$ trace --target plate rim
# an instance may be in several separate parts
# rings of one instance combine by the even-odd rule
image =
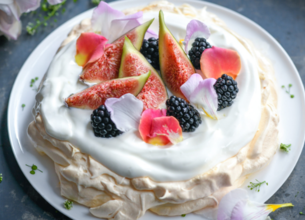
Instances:
[[[83,12],[71,18],[62,24],[50,33],[39,43],[31,53],[23,64],[19,71],[17,76],[14,81],[9,97],[8,108],[7,122],[8,126],[8,134],[11,147],[15,158],[20,168],[24,175],[31,185],[50,205],[63,214],[68,217],[71,218],[70,214],[60,210],[55,206],[52,203],[46,196],[37,189],[30,178],[24,173],[22,168],[20,162],[17,157],[17,153],[13,145],[14,131],[15,124],[12,118],[13,112],[9,110],[13,108],[14,102],[13,97],[14,99],[15,94],[18,94],[17,83],[22,76],[20,73],[26,71],[26,67],[28,64],[30,57],[36,52],[51,38],[54,33],[59,31],[74,21],[93,10],[95,7]],[[239,13],[223,6],[213,3],[204,1],[196,0],[167,0],[177,5],[177,4],[187,3],[191,5],[194,4],[199,4],[203,7],[211,7],[225,12],[236,17],[238,17],[252,25],[271,40],[280,50],[288,62],[290,66],[294,71],[298,83],[298,87],[302,88],[302,93],[297,95],[303,100],[302,105],[305,106],[305,95],[304,86],[299,73],[292,60],[288,54],[275,38],[262,27],[250,19]],[[291,174],[300,158],[304,146],[305,140],[305,136],[304,134],[302,144],[303,142],[303,147],[299,147],[297,154],[297,160],[293,161],[293,166],[290,167],[289,172],[286,172],[282,182],[278,187],[273,188],[274,192],[270,197],[266,198],[264,202],[271,198],[287,180]],[[108,2],[108,4],[114,7],[119,4],[128,4],[128,2],[137,2],[137,0],[118,0],[114,1]],[[142,1],[146,3],[152,2],[149,0]]]

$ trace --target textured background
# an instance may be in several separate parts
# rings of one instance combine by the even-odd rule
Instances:
[[[4,180],[0,185],[0,220],[51,220],[55,219],[60,220],[65,220],[69,219],[57,211],[42,198],[29,183],[19,168],[15,159],[10,145],[7,128],[7,107],[10,93],[15,79],[20,69],[27,58],[39,43],[50,33],[56,28],[66,21],[82,12],[94,7],[90,0],[79,0],[75,3],[71,0],[67,0],[66,7],[66,12],[56,17],[57,22],[52,25],[42,28],[33,36],[28,35],[25,30],[27,23],[34,20],[32,14],[24,15],[20,18],[23,24],[23,30],[21,35],[17,41],[9,41],[4,37],[0,35],[0,121],[1,125],[0,144],[0,173],[3,174]],[[210,2],[226,7],[243,15],[254,21],[270,33],[283,47],[288,53],[299,72],[304,85],[305,81],[305,0],[215,0]],[[293,172],[285,183],[279,190],[267,203],[280,203],[291,202],[296,206],[292,208],[281,209],[271,214],[271,217],[276,220],[305,219],[305,215],[299,215],[300,210],[305,213],[305,153],[304,150]]]

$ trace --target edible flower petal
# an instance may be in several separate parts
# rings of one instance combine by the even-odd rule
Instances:
[[[188,24],[186,30],[186,35],[184,41],[185,47],[185,51],[188,52],[188,44],[193,42],[195,38],[199,37],[203,37],[206,39],[208,39],[210,35],[210,32],[208,28],[205,24],[200,21],[196,20],[191,20]]]
[[[176,118],[170,116],[166,116],[166,109],[148,109],[143,112],[140,124],[139,129],[140,134],[143,140],[147,143],[159,146],[163,146],[171,143],[175,144],[182,141],[182,130],[178,121]]]
[[[138,99],[133,95],[129,93],[124,95],[119,98],[108,98],[105,103],[105,105],[107,109],[110,113],[111,120],[115,123],[116,127],[121,131],[126,132],[132,130],[136,130],[138,129],[143,109],[143,102]]]
[[[87,64],[95,61],[103,55],[105,46],[107,39],[104,37],[100,35],[91,32],[87,32],[81,34],[76,43],[76,49],[77,49],[75,57],[76,62],[79,66],[83,66],[83,67]]]
[[[155,141],[159,139],[160,140],[165,139],[165,143],[160,144],[160,143],[157,145],[165,145],[169,142],[176,144],[182,141],[183,140],[182,131],[182,130],[177,119],[171,116],[165,116],[161,117],[153,118],[152,122],[150,138],[151,136],[152,138],[149,142],[156,145]]]
[[[225,195],[220,201],[218,209],[217,220],[249,220],[253,219],[258,220],[266,220],[267,216],[272,212],[279,208],[286,207],[290,207],[294,205],[290,203],[282,204],[263,204],[248,200],[247,190],[238,188],[232,191]]]
[[[217,113],[218,103],[217,94],[213,86],[215,84],[216,80],[214,78],[202,79],[201,75],[194,73],[180,88],[180,89],[190,103],[200,109],[202,109],[205,114],[209,117],[213,119],[217,119]]]
[[[94,9],[93,14],[91,21],[92,23],[92,27],[95,32],[100,33],[108,39],[110,44],[119,37],[130,30],[140,25],[143,16],[143,12],[138,12],[134,14],[129,15],[125,15],[123,12],[116,10],[108,5],[108,4],[102,1],[98,6]]]

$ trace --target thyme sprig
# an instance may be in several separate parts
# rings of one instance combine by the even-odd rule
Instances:
[[[36,81],[38,81],[38,79],[40,78],[36,77],[32,79],[31,79],[30,83],[30,87],[33,87],[34,86]],[[34,88],[34,89],[36,92],[38,88],[37,87],[36,85]]]
[[[291,149],[291,144],[286,144],[288,145],[281,143],[280,145],[280,149],[286,152],[289,152]]]
[[[36,22],[32,23],[33,22],[28,23],[28,24],[26,27],[27,32],[31,35],[34,35],[37,31],[37,30],[41,25],[46,26],[48,26],[48,23],[51,18],[59,15],[59,10],[62,9],[62,13],[66,12],[65,11],[65,8],[61,8],[66,4],[66,0],[65,0],[61,3],[55,5],[51,5],[46,1],[48,0],[43,0],[41,7],[42,11],[44,11],[45,16],[42,16],[40,13],[39,17],[44,17],[41,19],[36,19]],[[54,23],[55,22],[58,20],[54,19]]]
[[[33,164],[32,166],[26,164],[26,166],[30,167],[32,170],[31,169],[30,174],[34,175],[36,170],[41,171],[39,172],[43,173],[43,171],[39,170],[37,166]]]
[[[3,180],[3,177],[1,172],[0,175],[0,184]]]
[[[64,204],[64,208],[68,210],[70,210],[73,206],[73,202],[69,200],[66,200]]]
[[[292,86],[292,84],[289,84],[287,90],[286,88],[283,84],[282,87],[282,89],[284,89],[286,93],[290,95],[290,98],[294,98],[294,95],[290,93],[290,89]]]
[[[268,185],[269,184],[265,181],[261,182],[256,179],[257,182],[250,182],[250,185],[248,185],[248,188],[250,188],[250,190],[254,190],[253,189],[258,192],[260,191],[260,187],[264,184]]]

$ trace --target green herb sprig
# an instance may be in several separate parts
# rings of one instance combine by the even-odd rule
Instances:
[[[91,3],[97,5],[103,0],[91,0]]]
[[[264,184],[268,185],[268,183],[266,181],[260,182],[256,179],[257,182],[250,182],[250,185],[248,185],[248,188],[250,188],[250,190],[254,190],[253,189],[258,192],[260,192],[260,187]]]
[[[182,214],[181,217],[185,217],[186,215],[187,214]]]
[[[281,143],[280,145],[280,149],[286,152],[289,152],[291,149],[291,144],[286,144],[288,145]]]
[[[299,212],[300,215],[305,215],[303,212]]]
[[[47,15],[43,16],[40,13],[40,17],[43,17],[43,19],[36,19],[36,22],[32,23],[33,22],[28,23],[27,27],[26,28],[27,32],[31,35],[34,35],[37,31],[37,30],[41,25],[46,26],[48,26],[48,23],[51,18],[60,14],[58,12],[61,8],[63,14],[65,12],[65,8],[62,8],[66,3],[66,0],[58,4],[54,5],[50,5],[47,1],[48,0],[43,0],[42,5],[41,3],[41,8],[44,12]],[[56,22],[55,20],[54,18],[54,22]],[[74,2],[76,2],[75,0]]]
[[[66,200],[64,204],[64,208],[68,210],[70,210],[73,206],[73,202],[69,200]]]
[[[284,85],[282,85],[282,89],[284,89],[286,93],[290,95],[290,98],[294,98],[294,95],[290,93],[290,89],[292,86],[292,84],[289,84],[287,90]]]
[[[3,177],[1,172],[0,175],[0,184],[3,180]]]
[[[23,104],[20,106],[22,107],[22,111],[23,111],[25,106],[27,105]]]
[[[30,167],[32,170],[31,169],[30,174],[34,175],[36,170],[41,171],[39,172],[43,173],[43,171],[39,170],[37,166],[36,165],[32,165],[32,166],[26,164],[26,166]]]
[[[37,82],[39,78],[38,77],[34,77],[36,78],[31,79],[30,84],[31,89],[33,86],[35,91],[36,89],[36,92],[38,88],[37,87],[37,86],[34,87],[36,80]]]

